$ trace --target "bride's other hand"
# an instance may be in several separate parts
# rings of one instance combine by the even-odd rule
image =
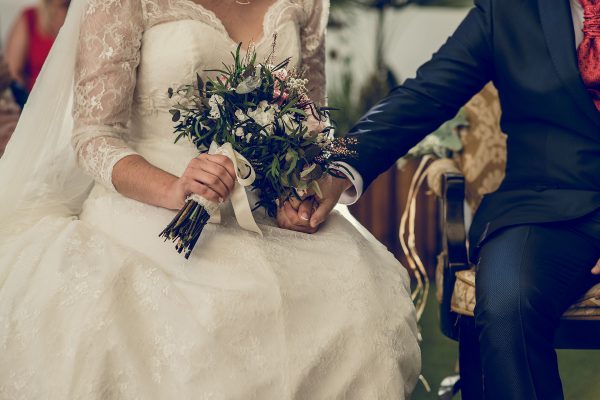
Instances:
[[[318,232],[318,226],[313,228],[310,224],[310,221],[313,211],[317,205],[314,197],[310,197],[301,201],[295,198],[291,198],[283,203],[278,209],[277,218],[279,228],[311,234]]]
[[[180,209],[185,203],[186,198],[191,194],[197,194],[210,201],[215,202],[222,202],[229,197],[234,187],[236,180],[235,168],[232,162],[228,157],[221,155],[213,155],[203,154],[191,161],[182,176],[173,182],[171,188],[169,188],[170,198],[167,208],[176,209]]]

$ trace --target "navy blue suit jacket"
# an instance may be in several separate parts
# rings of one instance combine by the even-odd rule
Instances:
[[[396,88],[360,120],[350,133],[358,139],[358,158],[346,160],[360,172],[367,186],[426,135],[455,115],[460,108],[490,80],[498,89],[503,112],[500,126],[508,134],[506,178],[498,191],[485,197],[477,213],[470,233],[472,249],[477,249],[494,232],[504,227],[519,224],[572,220],[600,208],[600,115],[585,87],[579,73],[571,10],[568,0],[477,0],[474,7],[444,46],[417,72],[417,77]]]

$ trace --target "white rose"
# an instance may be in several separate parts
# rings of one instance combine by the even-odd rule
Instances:
[[[209,102],[211,109],[209,116],[212,119],[219,119],[221,116],[219,105],[222,105],[224,102],[224,98],[218,95],[214,95],[210,97]]]
[[[218,95],[214,95],[210,97],[209,101],[209,105],[212,107],[218,105],[223,105],[224,103],[224,99],[222,96]]]
[[[218,108],[212,108],[209,114],[209,118],[214,119],[220,119],[221,117],[221,116],[220,112]]]
[[[236,117],[238,121],[243,122],[245,122],[248,118],[243,112],[242,110],[238,109],[235,113],[235,117]]]
[[[273,133],[274,129],[273,123],[275,118],[275,108],[272,107],[267,110],[265,108],[270,106],[266,101],[259,103],[258,109],[249,111],[248,114],[258,124],[264,127],[267,135],[271,135]]]

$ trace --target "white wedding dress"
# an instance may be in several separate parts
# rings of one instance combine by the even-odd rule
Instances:
[[[75,83],[73,147],[80,166],[97,181],[84,203],[80,216],[60,217],[49,214],[30,227],[19,229],[0,242],[0,399],[87,399],[95,400],[130,399],[269,399],[402,399],[409,396],[419,376],[420,362],[416,323],[406,271],[381,244],[336,211],[317,234],[309,235],[282,230],[260,210],[254,213],[265,237],[240,229],[231,211],[225,209],[221,225],[209,224],[189,261],[177,254],[172,243],[165,243],[157,236],[175,213],[131,200],[116,192],[111,182],[112,166],[124,156],[137,153],[164,170],[180,175],[196,151],[190,143],[175,144],[166,91],[171,86],[195,81],[195,74],[230,62],[230,53],[236,46],[214,14],[189,0],[91,0],[82,22]],[[328,7],[323,0],[277,0],[265,17],[264,38],[257,43],[257,52],[264,57],[271,50],[271,35],[277,31],[277,58],[290,57],[309,72],[313,98],[324,98],[324,36]]]

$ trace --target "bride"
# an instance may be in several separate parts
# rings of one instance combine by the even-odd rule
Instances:
[[[226,199],[233,184],[230,161],[214,156],[197,157],[194,145],[182,142],[175,145],[166,88],[193,81],[196,74],[221,65],[240,41],[246,49],[251,41],[263,59],[271,50],[271,35],[278,34],[277,57],[291,57],[298,67],[307,69],[312,99],[325,99],[324,34],[328,12],[327,0],[251,0],[247,2],[212,0],[74,0],[69,15],[0,166],[0,399],[402,399],[410,395],[421,369],[416,326],[407,273],[381,244],[340,214],[334,214],[318,233],[311,235],[279,229],[262,211],[254,213],[265,237],[240,229],[231,210],[224,211],[221,225],[209,224],[189,261],[157,237],[190,192],[212,199]]]

